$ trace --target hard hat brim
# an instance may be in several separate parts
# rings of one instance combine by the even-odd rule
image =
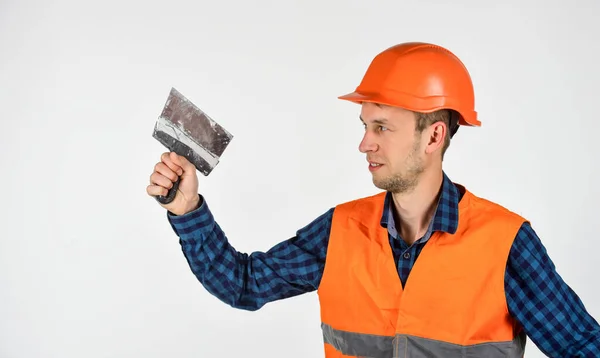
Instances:
[[[433,101],[439,103],[431,103],[428,105],[423,105],[418,108],[413,105],[409,105],[407,102],[415,103],[414,98],[412,98],[408,101],[394,101],[379,93],[360,93],[356,91],[338,97],[338,99],[345,100],[358,104],[362,104],[363,102],[367,102],[403,108],[407,110],[425,113],[433,112],[440,109],[455,109],[459,114],[459,124],[469,126],[481,126],[481,122],[477,118],[477,113],[473,111],[466,113],[451,106],[445,105],[439,101]]]

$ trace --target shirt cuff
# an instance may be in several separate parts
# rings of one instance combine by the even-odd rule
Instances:
[[[212,214],[204,197],[199,194],[199,207],[192,211],[182,215],[176,215],[171,212],[167,211],[167,217],[172,228],[176,234],[180,239],[185,240],[189,238],[198,239],[198,235],[202,235],[212,231],[214,228],[215,222]]]

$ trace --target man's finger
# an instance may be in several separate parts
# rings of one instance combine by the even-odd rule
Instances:
[[[166,196],[168,193],[168,189],[165,189],[164,187],[156,185],[148,185],[147,188],[147,194],[151,196]]]
[[[176,181],[178,177],[179,176],[177,172],[173,170],[163,162],[158,162],[155,166],[154,171],[168,178],[172,181]],[[178,169],[181,170],[181,168]]]
[[[178,156],[173,152],[166,152],[161,155],[161,161],[179,176],[183,175],[184,167],[177,162],[173,160],[173,155]]]
[[[160,186],[164,188],[169,189],[173,187],[173,181],[171,180],[167,177],[157,172],[154,172],[150,177],[150,184]]]
[[[186,171],[192,171],[196,170],[194,165],[183,156],[177,155],[176,153],[172,152],[171,152],[169,157],[174,164],[179,166],[183,168],[185,172]]]

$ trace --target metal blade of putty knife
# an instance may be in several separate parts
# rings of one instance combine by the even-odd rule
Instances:
[[[205,176],[209,175],[219,162],[220,157],[233,138],[232,134],[226,130],[174,88],[172,88],[163,109],[154,127],[153,137],[171,151],[186,158]],[[156,198],[160,203],[167,204],[173,200],[179,185],[179,177],[166,196],[157,196]]]

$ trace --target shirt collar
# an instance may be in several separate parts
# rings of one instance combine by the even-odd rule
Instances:
[[[452,234],[456,232],[458,225],[458,207],[461,197],[461,193],[457,187],[448,177],[444,171],[443,176],[443,180],[435,214],[428,230],[431,233],[438,231],[446,232]],[[383,214],[381,220],[381,225],[389,230],[393,237],[397,237],[397,233],[392,213],[394,209],[391,192],[387,192],[385,197]]]

